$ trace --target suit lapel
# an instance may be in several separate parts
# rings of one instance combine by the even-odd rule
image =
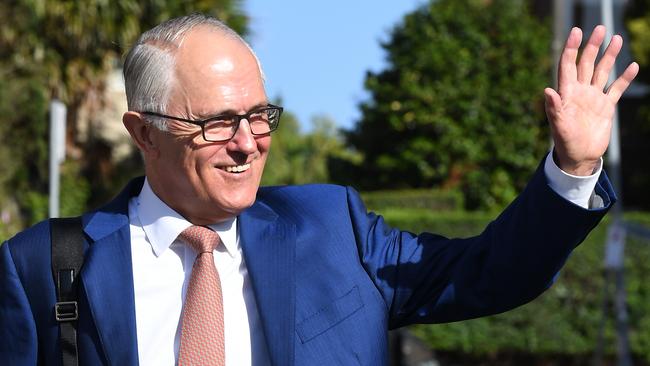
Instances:
[[[239,234],[246,264],[252,282],[258,309],[263,328],[269,354],[274,365],[294,365],[295,317],[295,272],[294,268],[296,235],[295,226],[285,222],[267,206],[259,202],[239,216]]]
[[[132,265],[128,212],[128,200],[142,189],[143,179],[132,181],[113,202],[96,212],[84,215],[83,224],[89,243],[81,273],[82,282],[103,349],[110,365],[137,365],[138,361]],[[294,365],[295,317],[295,252],[296,230],[294,225],[286,222],[267,206],[259,202],[239,216],[239,228],[240,242],[253,288],[270,358],[274,365]]]
[[[89,239],[89,246],[85,255],[85,260],[80,275],[100,341],[109,364],[116,365],[138,365],[138,360],[131,250],[128,211],[128,199],[142,188],[142,180],[132,182],[115,201],[98,211],[83,216],[84,231]]]

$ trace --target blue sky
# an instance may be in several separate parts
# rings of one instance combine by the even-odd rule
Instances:
[[[407,13],[417,8],[425,0],[330,0],[326,1],[254,0],[244,0],[244,7],[250,18],[251,33],[248,39],[261,61],[266,75],[268,96],[272,99],[281,95],[285,109],[296,114],[304,129],[308,131],[312,117],[319,115],[329,116],[341,127],[351,127],[359,116],[357,104],[368,97],[362,88],[366,70],[380,70],[384,64],[384,54],[379,41],[387,39],[390,29]]]

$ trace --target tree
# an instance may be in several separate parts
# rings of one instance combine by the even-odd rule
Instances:
[[[363,162],[356,167],[358,184],[364,189],[419,187],[461,188],[468,208],[487,208],[504,205],[522,188],[548,147],[542,100],[549,73],[549,60],[550,37],[547,28],[529,14],[525,1],[511,0],[438,0],[423,6],[408,15],[392,30],[389,40],[382,45],[386,51],[388,66],[382,72],[366,74],[365,86],[371,99],[361,104],[362,118],[347,135],[347,142],[364,156]]]
[[[647,71],[650,66],[650,0],[637,0],[629,4],[626,13],[626,23],[627,29],[630,35],[630,48],[633,54],[635,60],[641,67],[637,79],[647,84],[650,84],[650,73]]]
[[[623,142],[621,146],[622,153],[623,195],[626,207],[648,210],[650,209],[650,198],[647,193],[647,188],[650,184],[650,174],[647,169],[646,157],[650,152],[650,147],[647,142],[650,138],[650,92],[646,92],[645,96],[629,97],[624,100],[625,106],[620,107],[621,117],[621,138]],[[650,0],[639,0],[627,3],[625,22],[629,37],[629,44],[633,60],[639,63],[640,69],[637,79],[637,83],[642,83],[648,86],[650,82]]]
[[[67,170],[69,174],[84,174],[76,179],[84,187],[84,181],[93,181],[92,192],[100,197],[113,189],[110,177],[102,177],[98,167],[103,165],[89,159],[102,143],[93,137],[91,129],[89,136],[81,137],[76,123],[82,106],[91,115],[102,108],[102,94],[107,73],[118,65],[121,57],[140,33],[166,19],[196,11],[215,15],[241,33],[246,33],[247,17],[242,13],[240,0],[194,0],[190,1],[156,0],[139,1],[129,0],[114,2],[94,0],[89,1],[73,0],[12,0],[0,2],[0,18],[4,19],[0,26],[0,104],[3,145],[0,149],[0,172],[11,174],[2,181],[4,192],[14,192],[29,224],[43,218],[47,187],[47,106],[50,98],[58,98],[64,101],[68,108],[67,154],[73,159]],[[72,204],[72,207],[83,207],[84,205]],[[88,199],[87,195],[78,198],[84,200]]]
[[[312,132],[301,134],[299,120],[290,112],[284,111],[279,129],[273,133],[273,140],[262,181],[262,185],[273,185],[321,183],[329,180],[329,171],[328,162],[331,157],[345,155],[343,145],[335,128],[335,123],[327,117],[322,116],[315,117],[312,121]]]
[[[105,72],[113,67],[116,62],[140,33],[171,17],[198,11],[212,14],[219,17],[241,32],[246,32],[246,18],[240,10],[240,0],[204,0],[184,1],[162,0],[106,2],[97,0],[91,1],[52,1],[14,0],[0,4],[0,14],[4,20],[0,27],[0,58],[9,68],[8,73],[32,72],[34,67],[44,71],[45,85],[52,96],[62,99],[71,105],[83,98],[89,88],[95,87],[102,82]]]

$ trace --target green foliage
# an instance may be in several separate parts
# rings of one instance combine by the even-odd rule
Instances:
[[[626,12],[626,26],[630,37],[629,41],[634,60],[641,66],[638,80],[645,82],[646,84],[650,84],[650,73],[648,69],[650,66],[650,0],[637,0],[630,3]]]
[[[631,3],[627,11],[626,24],[630,37],[630,48],[632,52],[634,60],[640,64],[640,70],[636,80],[643,82],[647,85],[650,85],[650,0],[638,0]],[[650,93],[645,96],[643,103],[640,103],[644,106],[640,108],[638,117],[641,121],[641,129],[636,133],[642,133],[647,136],[650,135]]]
[[[635,96],[629,95],[622,99],[620,110],[620,133],[622,141],[621,145],[623,160],[622,170],[624,184],[623,191],[626,207],[632,206],[645,209],[650,209],[650,198],[647,194],[647,188],[650,184],[650,175],[647,168],[647,157],[650,152],[650,147],[647,142],[650,138],[650,91],[643,96]],[[628,44],[632,54],[632,59],[640,64],[640,69],[636,79],[638,84],[643,82],[646,86],[650,85],[650,0],[629,1],[626,6],[625,23],[627,30],[628,36],[625,40]]]
[[[69,160],[62,164],[60,172],[61,176],[60,187],[60,216],[64,217],[81,215],[87,209],[87,205],[90,195],[90,186],[86,179],[80,173],[80,168],[79,163],[73,160]],[[18,192],[16,195],[19,199],[26,225],[32,225],[47,218],[49,213],[49,200],[48,195],[32,189],[27,189],[23,192]],[[8,237],[12,236],[20,230],[20,226],[14,225],[10,226],[4,231],[4,237]]]
[[[519,354],[536,354],[541,357],[564,355],[577,359],[588,359],[593,354],[597,344],[597,336],[602,316],[603,290],[604,286],[603,257],[607,226],[607,222],[602,222],[574,252],[553,287],[529,304],[503,314],[466,321],[446,324],[416,326],[411,329],[437,351],[489,359],[501,360],[508,355]],[[650,241],[627,236],[626,249],[625,275],[629,315],[631,349],[640,364],[650,364],[650,283],[647,279],[650,275]],[[494,216],[483,213],[436,213],[426,210],[389,209],[381,211],[389,223],[401,229],[416,232],[429,231],[453,237],[464,237],[480,233]],[[616,338],[611,307],[605,333],[608,355],[615,355]],[[650,227],[650,215],[646,213],[627,214],[625,218]]]
[[[0,180],[0,201],[5,202],[14,201],[18,203],[20,215],[14,215],[14,228],[22,227],[23,221],[18,218],[23,217],[25,223],[32,223],[47,214],[47,199],[45,195],[48,188],[48,143],[49,127],[47,121],[47,112],[48,96],[42,85],[38,75],[22,74],[0,84],[0,133],[3,139],[0,145],[0,171],[2,172]]]
[[[445,191],[426,189],[410,189],[412,190],[376,191],[361,193],[365,205],[371,210],[382,208],[425,209],[429,211],[455,211],[463,209],[462,195],[457,191],[445,190]]]
[[[312,131],[304,134],[300,132],[299,123],[293,113],[284,111],[279,129],[274,132],[272,136],[273,140],[262,180],[262,185],[273,185],[302,184],[329,181],[328,159],[332,156],[340,156],[345,154],[333,121],[326,117],[317,117],[312,122]]]
[[[507,204],[525,184],[548,145],[542,103],[543,89],[548,79],[550,38],[548,29],[529,14],[524,1],[510,0],[438,0],[424,6],[405,17],[402,23],[393,29],[390,39],[383,46],[387,53],[388,68],[378,73],[368,73],[364,84],[372,98],[361,105],[363,118],[347,136],[348,142],[364,156],[363,163],[346,173],[356,175],[360,188],[364,190],[423,187],[459,188],[463,193],[467,208],[492,208]]]
[[[19,195],[19,200],[27,226],[32,225],[48,217],[48,212],[49,203],[47,194],[44,194],[34,190],[29,190]]]
[[[122,183],[123,179],[112,179],[105,174],[110,148],[106,143],[94,137],[92,128],[88,139],[79,139],[77,121],[81,106],[87,109],[86,113],[96,113],[102,106],[101,99],[107,73],[117,65],[121,57],[140,33],[169,18],[187,14],[195,11],[215,15],[244,35],[247,31],[247,18],[242,11],[241,0],[202,0],[180,1],[169,0],[123,1],[15,0],[0,2],[0,81],[0,137],[0,204],[17,203],[23,218],[19,220],[13,219],[12,227],[33,223],[47,216],[48,168],[48,103],[52,97],[62,99],[67,106],[67,154],[75,167],[63,177],[62,188],[66,185],[66,177],[74,177],[74,189],[63,191],[62,212],[79,213],[84,209],[91,189],[95,200],[104,200],[115,193],[117,183]],[[91,159],[103,159],[100,163]]]
[[[90,195],[90,186],[86,179],[81,174],[79,164],[74,161],[68,161],[61,166],[60,199],[60,213],[62,217],[77,216],[82,214],[87,209],[87,205]]]
[[[98,0],[91,1],[43,0],[18,0],[0,3],[0,17],[4,20],[0,26],[0,59],[9,67],[1,72],[11,74],[27,70],[33,70],[36,65],[43,71],[43,84],[52,95],[62,99],[69,105],[80,102],[88,88],[96,88],[101,84],[105,73],[133,42],[139,34],[166,19],[196,11],[212,14],[231,24],[237,31],[246,32],[246,18],[240,10],[240,0],[200,0],[188,1],[158,0],[137,1],[131,0],[110,2]]]

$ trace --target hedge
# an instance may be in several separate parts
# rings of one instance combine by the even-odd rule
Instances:
[[[436,211],[453,211],[462,209],[464,205],[462,194],[458,191],[452,190],[418,189],[412,189],[410,190],[391,190],[362,192],[361,195],[365,205],[371,210],[378,210],[384,208],[425,209]]]
[[[596,349],[599,327],[601,323],[604,285],[603,255],[609,216],[602,222],[574,252],[554,286],[532,302],[510,312],[493,316],[456,323],[414,326],[411,330],[438,352],[450,352],[480,359],[499,359],[505,355],[531,354],[552,359],[568,357],[573,360],[571,364],[586,364]],[[626,243],[625,276],[628,303],[631,347],[637,364],[650,366],[650,240],[641,240],[628,236]],[[479,233],[494,216],[483,213],[465,213],[461,212],[439,213],[423,210],[392,209],[381,212],[389,223],[402,229],[416,232],[430,231],[453,237],[469,236]],[[606,324],[606,353],[611,360],[615,355],[616,335],[611,307]],[[630,213],[625,217],[650,228],[650,213]],[[585,361],[575,363],[575,359]],[[501,361],[493,364],[506,364]]]

